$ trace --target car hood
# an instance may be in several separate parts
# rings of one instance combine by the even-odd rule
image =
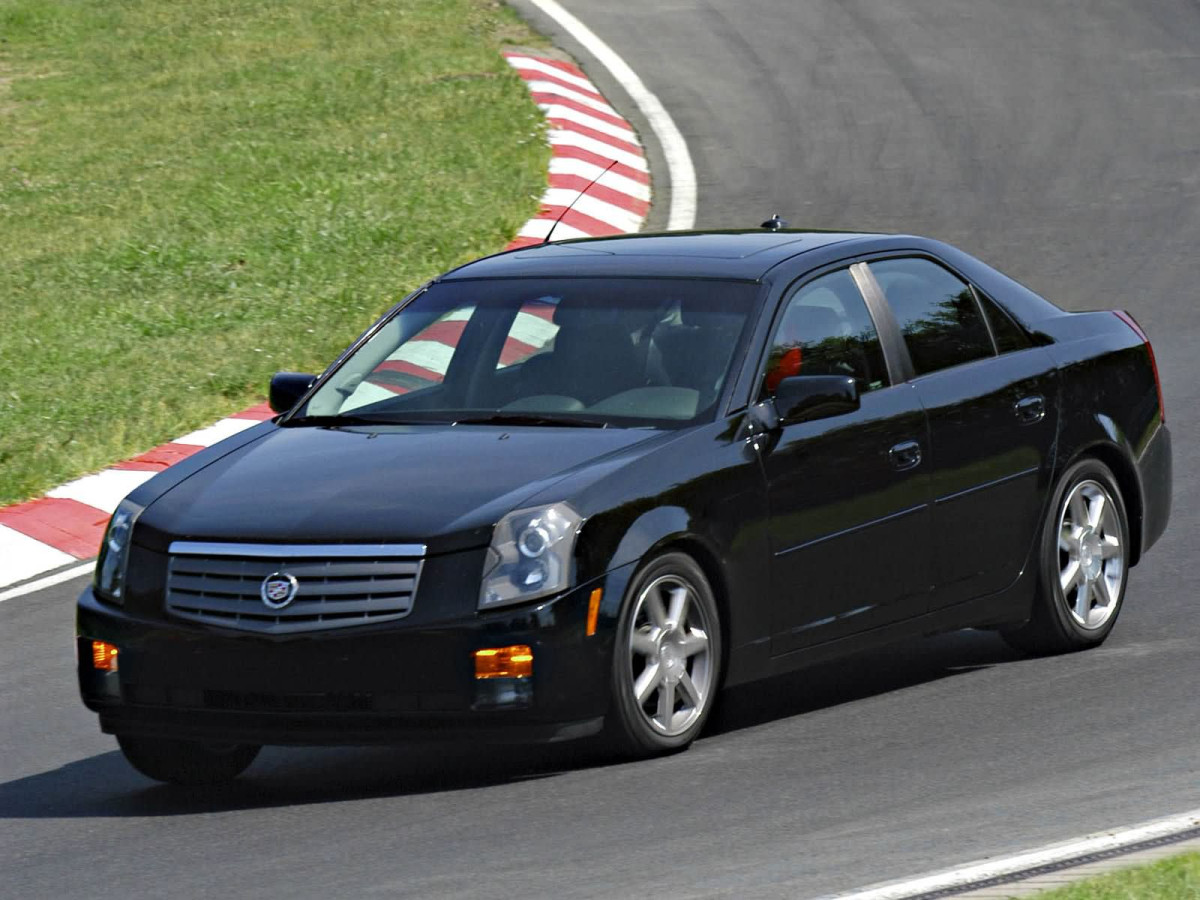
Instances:
[[[162,550],[173,539],[257,542],[395,542],[427,544],[430,554],[486,544],[497,519],[576,470],[652,443],[670,433],[633,429],[417,425],[361,428],[273,427],[258,439],[236,447],[170,488],[150,503],[139,521],[137,543]]]

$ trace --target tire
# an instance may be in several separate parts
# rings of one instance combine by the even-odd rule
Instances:
[[[606,728],[611,743],[623,754],[642,758],[686,748],[697,737],[710,713],[720,681],[721,633],[718,609],[712,589],[700,566],[685,553],[670,552],[647,561],[631,582],[623,602],[614,643],[612,678],[613,701]]]
[[[1070,466],[1059,481],[1038,539],[1039,584],[1030,621],[1020,628],[1002,633],[1006,641],[1017,649],[1034,654],[1053,654],[1087,649],[1102,644],[1114,626],[1122,605],[1127,581],[1130,537],[1126,508],[1118,484],[1110,469],[1097,459],[1086,458]]]
[[[178,785],[193,786],[218,784],[233,780],[251,764],[262,748],[256,745],[210,744],[188,741],[137,737],[118,735],[117,740],[124,755],[131,765],[144,775],[155,780]]]

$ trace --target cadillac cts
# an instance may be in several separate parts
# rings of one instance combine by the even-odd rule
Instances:
[[[282,372],[270,385],[276,416],[174,466],[134,491],[112,515],[93,583],[77,604],[81,696],[135,767],[155,779],[193,784],[236,777],[264,744],[347,744],[467,736],[480,740],[565,740],[603,732],[627,753],[645,755],[687,746],[703,727],[718,690],[904,636],[971,627],[995,629],[1018,648],[1041,653],[1091,648],[1106,639],[1120,611],[1129,571],[1165,530],[1169,514],[1171,451],[1153,353],[1142,330],[1126,312],[1068,313],[947,244],[917,237],[763,230],[638,236],[547,244],[479,260],[433,280],[392,309],[319,377]]]

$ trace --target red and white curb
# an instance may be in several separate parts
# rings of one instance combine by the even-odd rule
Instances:
[[[505,53],[507,61],[527,83],[533,98],[546,116],[552,156],[549,167],[549,186],[541,198],[542,209],[520,229],[510,248],[543,242],[557,218],[563,217],[552,233],[555,239],[623,234],[639,230],[648,212],[650,203],[649,170],[643,148],[631,125],[619,115],[578,67],[562,61],[516,53]],[[579,193],[604,172],[601,178],[582,197]]]
[[[575,201],[553,233],[554,239],[622,234],[639,230],[649,210],[650,194],[647,160],[637,135],[578,67],[562,61],[517,53],[506,53],[506,60],[528,84],[534,100],[546,116],[552,156],[540,212],[523,226],[507,249],[543,242],[554,221]],[[238,413],[98,473],[64,484],[38,499],[0,508],[0,589],[21,583],[22,587],[0,592],[1,601],[77,573],[78,566],[44,580],[37,577],[96,555],[108,518],[122,498],[157,472],[272,415],[264,404]],[[448,331],[437,340],[417,341],[407,348],[418,357],[401,363],[420,375],[449,353],[457,336]],[[514,337],[535,347],[545,342],[547,324],[534,313]],[[578,193],[603,172],[603,177],[580,198]]]

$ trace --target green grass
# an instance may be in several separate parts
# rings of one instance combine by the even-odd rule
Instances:
[[[1130,868],[1053,890],[1037,894],[1038,900],[1197,900],[1200,896],[1200,853],[1188,853],[1149,865]]]
[[[522,83],[498,55],[505,43],[541,43],[505,6],[484,0],[0,0],[0,504],[17,501],[261,400],[275,369],[319,370],[385,308],[422,280],[460,261],[497,250],[536,209],[548,162],[540,116]]]

